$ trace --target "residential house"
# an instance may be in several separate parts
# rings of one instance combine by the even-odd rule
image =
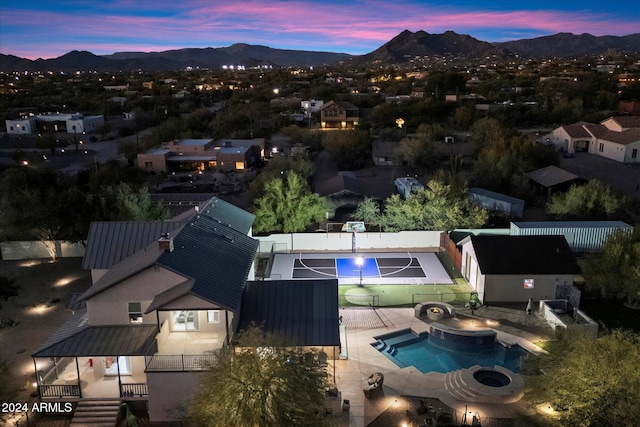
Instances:
[[[345,102],[330,101],[321,107],[321,125],[322,129],[353,129],[357,127],[359,123],[359,109],[352,104]]]
[[[265,138],[245,139],[227,139],[215,141],[211,139],[186,139],[170,141],[157,148],[153,148],[138,154],[137,159],[138,168],[151,172],[166,173],[184,170],[190,171],[197,170],[201,171],[212,170],[231,170],[240,171],[245,170],[264,157]]]
[[[150,244],[110,266],[103,274],[91,274],[98,279],[80,298],[87,307],[77,311],[69,321],[34,353],[39,391],[42,398],[138,397],[148,400],[150,417],[158,421],[165,420],[169,413],[184,403],[183,399],[193,392],[196,381],[195,373],[202,371],[211,360],[210,351],[228,344],[236,324],[246,280],[252,278],[252,267],[258,242],[249,236],[254,216],[214,197],[202,211],[196,212],[177,229],[158,237]],[[103,268],[105,260],[123,258],[108,245],[91,242],[99,250],[88,253],[83,265]],[[124,233],[103,243],[117,244],[116,240],[124,241],[122,247],[135,247]],[[148,231],[136,234],[143,242],[153,227],[142,225]]]
[[[55,113],[47,113],[27,116],[16,119],[6,120],[6,129],[8,134],[33,134],[39,131],[64,132],[71,134],[81,135],[84,133],[91,133],[97,131],[100,126],[104,125],[104,119],[103,115],[86,116],[80,113],[65,114]]]
[[[194,392],[200,375],[215,361],[213,351],[230,345],[234,332],[251,323],[264,324],[269,331],[288,332],[284,337],[298,345],[319,349],[331,358],[340,347],[337,302],[337,281],[319,281],[302,284],[251,282],[258,242],[251,237],[252,214],[214,197],[200,206],[168,222],[114,223],[97,223],[92,225],[82,267],[92,269],[92,286],[76,300],[85,304],[33,354],[39,393],[42,400],[71,399],[113,399],[146,401],[150,422],[154,424],[170,423],[181,419],[184,407]],[[302,315],[296,308],[307,307]]]
[[[512,302],[526,302],[530,299],[536,301],[556,298],[556,291],[559,285],[574,285],[574,276],[580,272],[575,257],[563,235],[530,236],[470,235],[458,243],[462,248],[462,259],[461,272],[478,295],[481,301],[486,304]]]
[[[559,150],[571,153],[582,151],[609,158],[616,161],[626,163],[635,163],[640,162],[640,117],[634,116],[621,116],[617,117],[611,117],[597,124],[585,122],[579,122],[569,125],[561,126],[544,138]]]

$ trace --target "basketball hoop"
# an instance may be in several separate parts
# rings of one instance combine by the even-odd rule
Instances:
[[[344,231],[353,233],[364,232],[366,231],[365,223],[362,221],[348,221],[343,225],[342,229],[343,233]]]

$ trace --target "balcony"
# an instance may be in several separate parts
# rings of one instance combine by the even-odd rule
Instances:
[[[211,364],[215,362],[216,355],[210,353],[208,354],[184,355],[177,355],[157,354],[149,356],[145,356],[145,372],[160,372],[203,371],[208,369]]]

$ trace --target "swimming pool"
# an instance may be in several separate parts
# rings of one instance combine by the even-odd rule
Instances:
[[[401,368],[413,366],[423,373],[432,372],[438,372],[445,373],[478,365],[485,367],[501,366],[513,372],[518,372],[520,359],[529,352],[517,345],[506,347],[498,342],[480,345],[444,342],[425,333],[418,335],[410,329],[406,329],[376,337],[377,342],[372,345],[388,358]]]

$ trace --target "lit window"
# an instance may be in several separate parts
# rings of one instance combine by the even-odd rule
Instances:
[[[219,323],[220,321],[220,311],[218,310],[208,310],[207,313],[207,322],[210,323]]]
[[[142,311],[141,304],[140,302],[129,302],[128,305],[128,311],[129,315],[130,323],[142,323],[143,321]]]

